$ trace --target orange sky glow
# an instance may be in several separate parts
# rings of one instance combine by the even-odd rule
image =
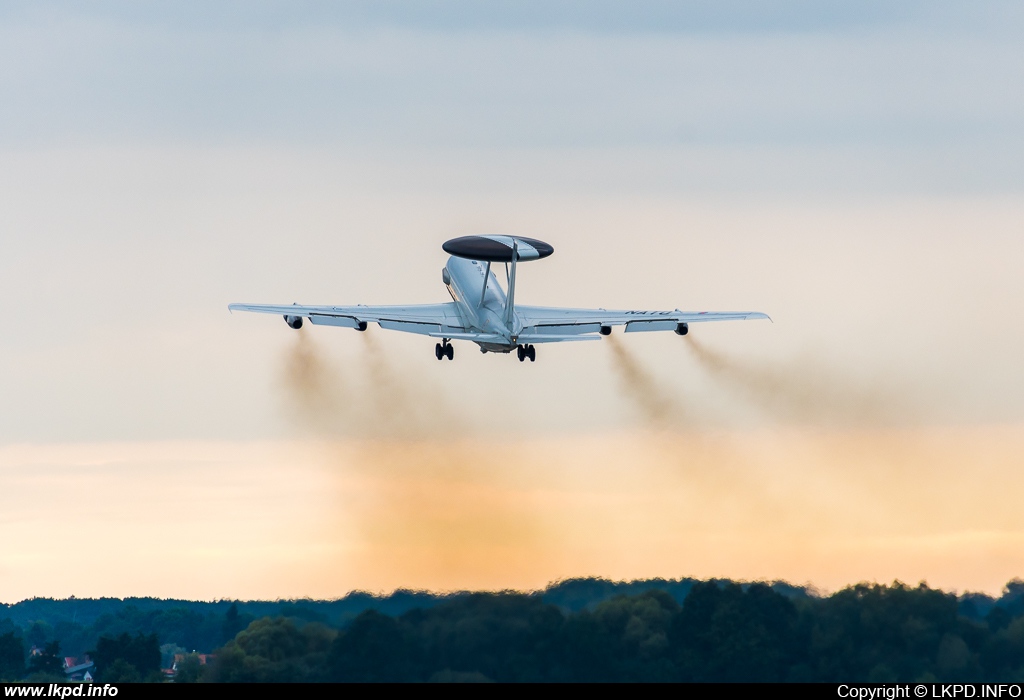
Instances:
[[[620,579],[687,576],[786,580],[833,590],[858,580],[926,582],[947,589],[996,592],[1024,568],[1024,516],[1014,495],[1023,485],[1024,425],[998,427],[823,431],[797,430],[673,433],[626,432],[510,442],[478,441],[139,442],[62,445],[0,447],[0,469],[11,486],[1,496],[0,539],[7,549],[0,573],[0,599],[11,602],[30,596],[146,595],[197,598],[338,597],[351,590],[537,588],[562,577],[594,575]]]

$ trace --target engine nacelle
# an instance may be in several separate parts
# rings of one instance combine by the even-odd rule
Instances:
[[[688,323],[678,323],[674,332],[678,335],[685,336],[688,332]]]
[[[612,330],[611,326],[607,326],[601,325],[599,332],[601,336],[607,336],[611,334]]]
[[[367,327],[367,322],[363,321],[359,321],[357,326],[355,328],[356,330],[361,332],[366,331]]]
[[[303,324],[303,317],[299,316],[285,315],[283,318],[289,327],[297,330],[301,328]]]

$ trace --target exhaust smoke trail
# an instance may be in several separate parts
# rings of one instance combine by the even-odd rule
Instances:
[[[625,396],[636,406],[650,432],[615,444],[616,459],[605,455],[597,492],[594,469],[578,465],[586,441],[567,447],[475,438],[451,426],[455,417],[428,381],[388,357],[384,344],[370,332],[360,334],[359,351],[344,362],[316,344],[311,333],[301,333],[286,358],[285,376],[300,418],[330,440],[319,445],[333,505],[322,535],[325,542],[338,543],[337,556],[323,559],[324,571],[391,581],[484,582],[541,569],[566,576],[597,564],[602,547],[589,552],[576,525],[551,515],[569,507],[582,518],[590,499],[629,498],[639,510],[587,522],[610,538],[609,545],[625,563],[638,546],[618,540],[638,517],[665,518],[692,533],[710,526],[700,520],[674,520],[704,514],[710,521],[746,522],[755,516],[778,523],[792,517],[789,499],[777,493],[776,475],[734,439],[688,425],[694,413],[618,337],[609,337],[611,356]],[[672,536],[663,533],[642,547],[669,547]],[[756,504],[750,504],[750,493],[759,494]]]
[[[896,396],[881,387],[859,384],[851,378],[838,377],[835,372],[812,363],[802,362],[789,365],[763,363],[759,364],[730,357],[704,345],[691,335],[687,336],[686,344],[700,365],[713,375],[739,390],[765,410],[773,413],[780,412],[797,421],[817,424],[828,423],[875,425],[892,422],[908,413],[905,398]]]
[[[299,335],[284,370],[301,417],[338,437],[316,446],[330,510],[310,536],[324,543],[315,564],[324,581],[349,580],[363,587],[425,586],[450,588],[542,585],[545,580],[588,572],[615,576],[672,575],[687,574],[815,578],[831,584],[860,576],[963,576],[953,570],[984,570],[995,581],[1008,567],[994,565],[1019,549],[1020,518],[1007,489],[994,494],[985,483],[1016,483],[1022,438],[1019,427],[1003,433],[926,431],[851,425],[853,420],[877,422],[886,415],[885,394],[816,367],[752,362],[724,355],[688,337],[685,341],[701,366],[775,414],[800,419],[787,428],[736,432],[692,424],[699,408],[675,393],[615,336],[606,338],[624,397],[637,407],[647,429],[634,434],[505,440],[434,432],[451,417],[428,381],[388,355],[380,340],[365,334],[347,363],[324,352],[308,335]],[[847,421],[818,430],[807,426],[839,418]]]
[[[728,441],[701,428],[694,420],[695,414],[675,395],[613,334],[605,338],[612,352],[613,365],[618,373],[622,392],[639,410],[650,432],[642,438],[648,450],[644,462],[632,460],[630,466],[631,474],[649,477],[667,467],[669,476],[667,488],[681,490],[680,494],[702,492],[704,499],[713,499],[724,513],[733,511],[736,505],[733,485],[739,477],[750,483],[758,480],[746,460]]]
[[[465,422],[453,412],[440,390],[423,377],[406,371],[390,357],[371,329],[360,334],[359,353],[343,366],[313,341],[312,333],[302,332],[285,357],[283,377],[296,418],[326,441],[318,446],[333,505],[323,536],[326,542],[360,542],[356,550],[343,555],[345,561],[322,561],[325,570],[363,571],[397,580],[409,574],[435,580],[492,580],[512,562],[528,568],[541,541],[554,548],[560,537],[539,518],[534,484],[523,477],[525,457],[515,443],[494,445],[467,438]]]
[[[316,433],[337,434],[344,428],[351,398],[351,391],[337,367],[331,362],[306,329],[299,329],[295,343],[287,350],[282,375],[282,383],[295,420],[305,429],[311,429]]]
[[[622,391],[637,407],[646,421],[655,428],[662,429],[681,422],[685,415],[684,407],[663,389],[654,375],[641,365],[640,361],[630,353],[616,336],[610,335],[605,340],[611,349],[614,367],[619,376]]]
[[[372,413],[367,415],[373,418],[368,426],[369,434],[396,437],[400,436],[411,437],[423,433],[423,427],[419,412],[422,404],[410,389],[410,383],[407,378],[400,377],[385,355],[377,338],[372,332],[368,331],[361,334],[364,343],[362,359],[367,371],[366,377],[370,383],[368,390],[369,397],[372,404]]]
[[[461,432],[464,424],[452,411],[440,391],[421,378],[402,372],[387,356],[378,339],[369,330],[359,334],[363,340],[362,351],[354,363],[344,362],[348,369],[343,372],[341,359],[335,360],[314,340],[311,332],[301,328],[297,333],[297,341],[286,351],[281,379],[291,415],[305,430],[310,430],[324,437],[351,436],[380,439],[412,439],[441,434],[447,435]]]

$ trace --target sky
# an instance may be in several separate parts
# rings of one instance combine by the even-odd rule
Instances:
[[[900,580],[994,593],[1024,570],[1024,522],[1017,513],[1024,431],[1024,235],[1024,63],[1018,43],[1024,12],[1018,3],[643,2],[73,3],[0,3],[0,316],[8,321],[0,335],[0,601],[36,596],[335,597],[354,589],[538,587],[567,576],[781,578],[831,591],[861,580]],[[455,362],[436,363],[431,341],[392,332],[315,328],[296,333],[271,317],[227,313],[227,303],[426,303],[442,301],[443,240],[491,231],[550,241],[557,253],[520,270],[517,302],[588,307],[765,311],[774,321],[695,326],[688,338],[657,334],[539,348],[537,363],[525,365],[457,343]]]

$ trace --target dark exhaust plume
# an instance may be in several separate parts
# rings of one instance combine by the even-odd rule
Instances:
[[[312,431],[323,437],[351,436],[374,439],[412,439],[440,434],[451,435],[462,430],[463,424],[451,410],[442,393],[423,379],[404,372],[388,359],[387,353],[371,331],[360,333],[363,343],[357,358],[333,358],[308,330],[298,330],[296,340],[286,353],[282,375],[286,399],[294,418],[305,431]]]
[[[728,356],[705,345],[690,334],[685,342],[699,364],[711,374],[743,394],[766,411],[803,423],[871,425],[890,423],[908,414],[905,398],[898,397],[894,389],[841,376],[837,373],[811,361],[794,362],[789,364],[747,361]]]
[[[296,340],[286,353],[282,377],[285,393],[294,418],[304,429],[323,434],[339,434],[345,428],[348,407],[352,393],[343,376],[305,328],[296,332]]]
[[[653,374],[644,367],[641,363],[623,344],[614,334],[605,339],[612,351],[613,365],[619,376],[622,391],[634,404],[648,423],[654,428],[663,429],[682,422],[685,417],[685,412],[681,403],[669,394]]]
[[[384,347],[371,330],[361,334],[364,342],[363,365],[366,371],[367,392],[372,419],[367,426],[367,435],[381,438],[416,439],[457,436],[465,432],[464,422],[452,408],[441,389],[422,376],[415,376],[390,360]]]
[[[469,439],[465,419],[454,412],[437,386],[389,358],[386,346],[369,330],[348,346],[350,356],[333,356],[303,328],[285,356],[282,376],[287,401],[300,425],[323,439],[324,469],[334,494],[335,508],[326,526],[328,541],[356,541],[363,544],[343,564],[348,571],[363,569],[378,573],[396,568],[416,575],[472,577],[504,569],[510,561],[528,561],[539,541],[550,545],[559,539],[537,516],[533,483],[521,479],[524,457],[517,442],[496,444]],[[324,561],[326,568],[342,564]]]
[[[376,336],[371,332],[365,332],[361,334],[364,345],[362,360],[367,372],[365,379],[369,381],[367,395],[369,400],[367,408],[374,417],[369,426],[371,434],[383,437],[415,437],[424,433],[425,427],[421,411],[423,407],[422,397],[416,395],[408,378],[399,376],[398,371],[388,360]]]

